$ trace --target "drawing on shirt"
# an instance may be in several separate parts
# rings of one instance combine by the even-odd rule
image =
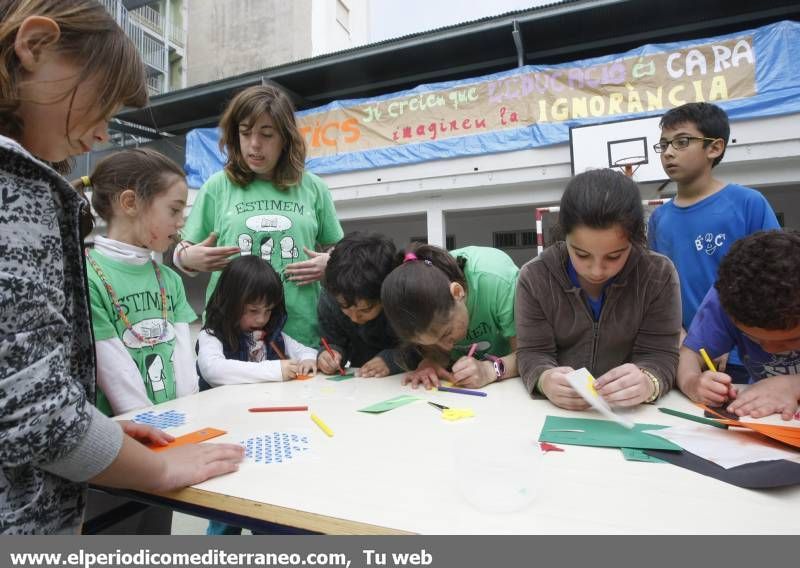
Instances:
[[[759,378],[766,378],[784,375],[795,375],[800,374],[800,351],[791,351],[786,353],[770,354],[769,360],[765,361],[754,361],[752,357],[748,356],[745,357],[745,362],[755,376]]]
[[[697,251],[703,251],[708,255],[713,255],[718,248],[722,247],[726,240],[726,234],[722,233],[715,235],[710,232],[703,235],[698,235],[694,242]]]
[[[166,386],[164,372],[164,364],[160,355],[156,353],[150,353],[145,358],[145,366],[147,370],[147,380],[150,384],[154,396],[157,403],[169,400],[166,390]]]
[[[276,215],[256,215],[249,218],[245,221],[245,225],[255,233],[250,242],[260,243],[257,249],[252,248],[253,251],[257,250],[261,258],[269,262],[280,272],[279,268],[296,261],[299,257],[299,249],[296,245],[294,239],[291,235],[286,234],[293,226],[292,220],[283,215]],[[277,262],[271,261],[274,251],[277,255]],[[277,239],[279,251],[274,250]],[[240,244],[243,239],[240,235]]]
[[[265,261],[270,262],[271,257],[274,246],[274,241],[272,237],[266,237],[262,243],[260,247],[260,255]]]
[[[238,238],[238,245],[240,249],[240,254],[244,256],[252,253],[253,240],[251,236],[247,234],[240,234]]]
[[[294,259],[299,257],[299,253],[298,249],[295,245],[294,240],[291,236],[287,236],[282,238],[280,242],[281,252],[281,259]]]
[[[158,344],[171,342],[176,336],[173,324],[160,318],[149,318],[136,323],[132,327],[142,338],[156,340]],[[129,330],[125,330],[121,338],[124,345],[130,349],[138,349],[152,347],[152,345],[141,341]],[[166,324],[166,332],[161,335]]]

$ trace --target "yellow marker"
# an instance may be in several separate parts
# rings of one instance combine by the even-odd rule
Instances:
[[[596,390],[594,384],[594,378],[590,374],[587,378],[587,384],[588,388],[593,395],[598,396],[600,396],[599,395]]]
[[[311,413],[310,416],[315,423],[327,436],[332,437],[334,435],[332,430],[318,417],[315,414]]]
[[[704,348],[700,348],[699,351],[709,370],[713,372],[718,372],[713,362],[707,353]]]

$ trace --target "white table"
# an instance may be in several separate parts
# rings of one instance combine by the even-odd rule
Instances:
[[[504,484],[503,472],[475,479],[475,471],[458,471],[455,455],[490,454],[510,444],[524,452],[540,453],[537,441],[546,415],[602,418],[594,412],[574,413],[558,409],[548,401],[530,399],[519,378],[488,386],[484,398],[401,387],[400,375],[381,379],[354,379],[336,383],[320,375],[307,381],[222,387],[153,407],[154,411],[180,410],[187,414],[187,424],[168,430],[175,436],[209,426],[230,432],[212,441],[235,442],[255,432],[288,431],[310,434],[311,448],[299,458],[283,464],[243,464],[238,472],[181,491],[157,496],[137,495],[157,500],[164,498],[176,509],[196,512],[195,506],[317,532],[362,534],[407,532],[428,534],[673,533],[797,533],[800,487],[763,491],[745,490],[673,465],[626,461],[618,449],[561,445],[566,451],[541,454],[541,466],[534,484],[540,489],[529,506],[514,512],[496,513],[476,508],[465,499],[457,481],[465,475],[473,491],[489,496]],[[454,407],[471,407],[477,416],[461,422],[446,422],[433,407],[421,401],[378,415],[356,412],[362,407],[408,392]],[[249,406],[307,405],[334,430],[334,438],[327,437],[310,419],[307,412],[249,413]],[[653,405],[641,405],[627,414],[635,422],[671,425],[692,423],[657,411]],[[700,414],[680,393],[671,392],[659,405]],[[496,449],[484,447],[487,439]]]

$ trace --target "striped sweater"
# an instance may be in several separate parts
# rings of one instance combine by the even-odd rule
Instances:
[[[84,202],[60,174],[33,157],[14,141],[0,135],[0,534],[37,534],[75,532],[80,528],[85,503],[86,481],[108,467],[120,451],[123,435],[118,425],[94,409],[95,369],[87,291],[78,222]]]

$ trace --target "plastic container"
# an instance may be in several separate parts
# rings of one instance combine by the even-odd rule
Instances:
[[[535,499],[537,490],[541,483],[541,454],[538,444],[534,441],[523,437],[498,433],[488,433],[474,429],[468,433],[465,433],[456,440],[454,448],[454,478],[458,489],[465,500],[471,505],[482,512],[499,513],[507,513],[521,510],[529,506]]]

